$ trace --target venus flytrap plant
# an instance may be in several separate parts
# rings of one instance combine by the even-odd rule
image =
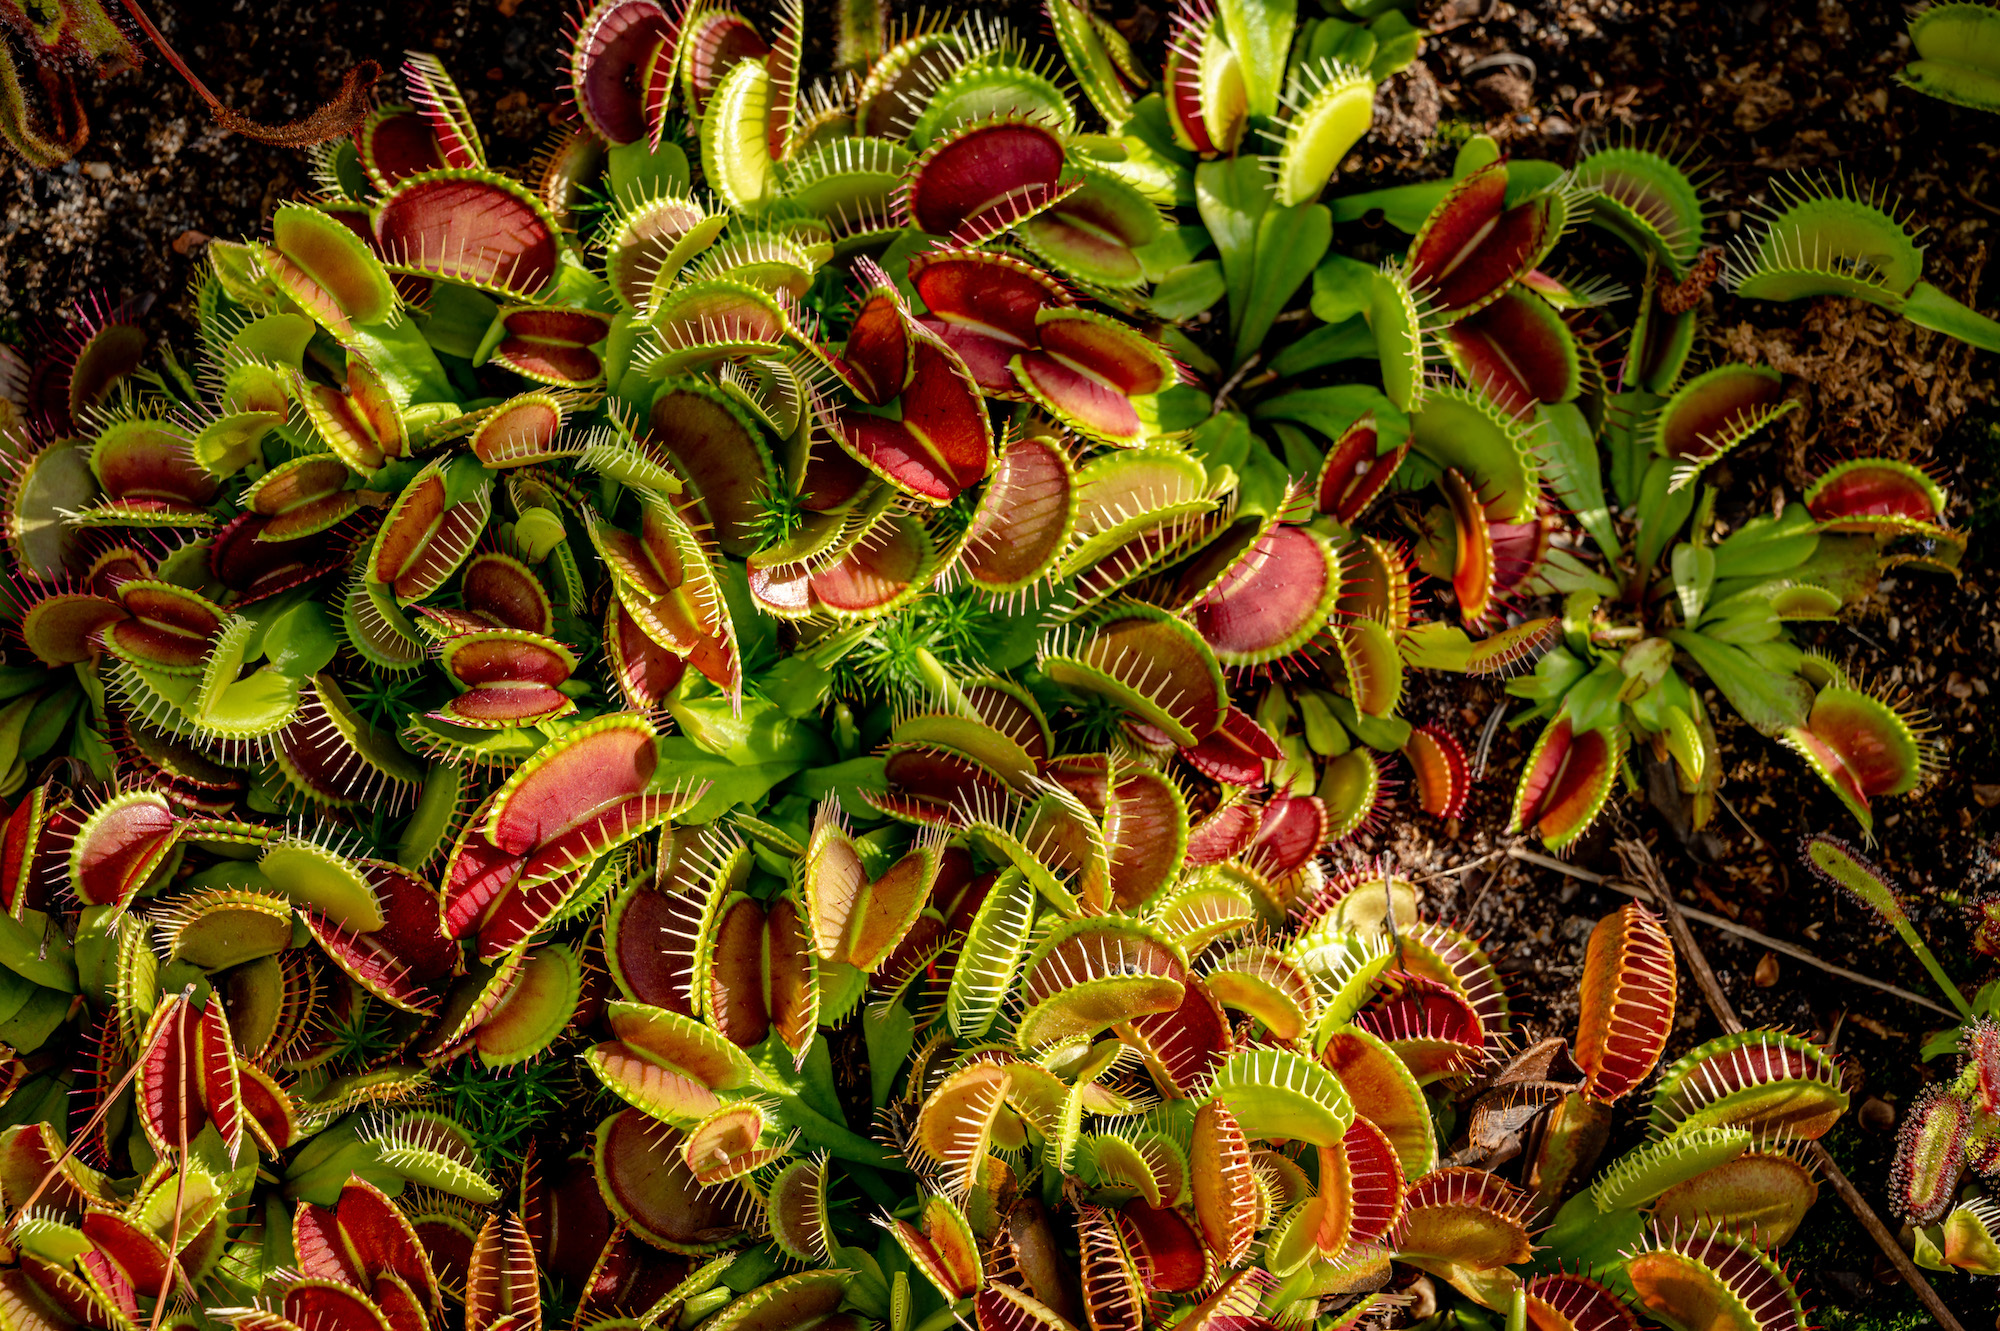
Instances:
[[[1846,1103],[1837,1068],[1810,1043],[1764,1031],[1709,1043],[1667,1072],[1651,1105],[1658,1140],[1584,1190],[1612,1102],[1638,1091],[1661,1056],[1676,985],[1659,922],[1633,906],[1592,936],[1578,1037],[1514,1052],[1505,986],[1481,942],[1423,913],[1411,878],[1323,852],[1376,813],[1392,749],[1428,812],[1456,816],[1470,775],[1453,737],[1397,718],[1406,667],[1504,671],[1570,625],[1502,622],[1544,558],[1541,479],[1607,507],[1596,459],[1552,461],[1525,423],[1596,383],[1580,339],[1553,310],[1598,298],[1540,266],[1593,197],[1557,172],[1475,162],[1435,194],[1412,258],[1385,271],[1327,259],[1334,211],[1315,197],[1366,124],[1367,86],[1415,54],[1406,19],[1300,21],[1287,5],[1184,9],[1158,99],[1115,30],[1065,4],[1053,26],[1089,112],[1008,31],[980,20],[890,26],[852,81],[800,90],[801,5],[763,29],[723,7],[599,0],[579,20],[570,73],[580,116],[527,185],[491,171],[440,66],[412,61],[408,94],[319,161],[327,197],[280,210],[268,241],[222,248],[200,292],[200,374],[110,388],[137,353],[71,373],[80,429],[25,441],[6,534],[24,557],[17,629],[51,698],[77,679],[79,722],[132,740],[113,765],[28,774],[0,841],[0,964],[33,991],[0,1036],[44,1064],[16,1063],[0,1193],[36,1247],[4,1277],[24,1301],[161,1314],[177,1279],[209,1320],[256,1328],[439,1323],[445,1294],[472,1329],[657,1324],[1020,1331],[1356,1321],[1384,1309],[1398,1263],[1521,1325],[1616,1326],[1638,1306],[1679,1325],[1799,1326],[1790,1280],[1739,1229],[1789,1233],[1812,1196],[1784,1140],[1821,1134]],[[1607,796],[1623,734],[1571,709],[1540,745],[1522,815],[1561,835]],[[1448,570],[1469,632],[1417,624],[1401,538],[1361,527],[1393,479],[1444,498],[1417,555]],[[494,1176],[519,1145],[476,1122],[524,1099],[479,1088],[561,1058],[593,1095],[540,1122],[518,1181]],[[1861,479],[1815,493],[1862,554],[1943,528]],[[1642,193],[1653,167],[1624,158],[1595,185],[1678,281],[1685,247]],[[64,1031],[98,1030],[78,1132],[42,1127]],[[1701,561],[1665,555],[1694,502],[1658,460],[1640,572]],[[1324,328],[1266,354],[1285,309],[1314,274]],[[1323,383],[1319,372],[1374,352],[1392,388]],[[1152,325],[1228,300],[1222,342]],[[164,1169],[190,1181],[170,1210],[195,1237],[158,1234]],[[1495,369],[1516,341],[1553,354],[1504,386]],[[22,1215],[26,1193],[68,1180],[62,1218]],[[1465,385],[1433,382],[1432,344],[1448,337]],[[69,1171],[67,1140],[121,1182]]]
[[[1796,1158],[1796,1145],[1824,1134],[1847,1106],[1841,1075],[1830,1058],[1808,1042],[1769,1031],[1746,1032],[1707,1042],[1663,1072],[1653,1093],[1650,1120],[1655,1136],[1601,1170],[1590,1185],[1576,1192],[1603,1146],[1608,1105],[1637,1088],[1653,1072],[1670,1026],[1675,986],[1672,948],[1660,921],[1635,904],[1601,920],[1587,947],[1576,1061],[1587,1078],[1548,1115],[1534,1162],[1534,1178],[1543,1196],[1553,1200],[1573,1191],[1541,1238],[1548,1247],[1539,1264],[1618,1262],[1599,1277],[1637,1309],[1666,1325],[1793,1326],[1804,1324],[1802,1304],[1783,1266],[1770,1253],[1788,1240],[1818,1195],[1811,1171]]]
[[[1799,750],[1867,828],[1874,798],[1915,790],[1932,763],[1921,715],[1901,699],[1879,700],[1804,657],[1786,625],[1832,617],[1867,593],[1879,569],[1907,561],[1951,571],[1962,543],[1941,521],[1947,497],[1916,467],[1860,458],[1831,467],[1798,504],[1714,540],[1717,489],[1699,483],[1708,469],[1795,408],[1778,374],[1760,366],[1724,365],[1686,376],[1696,298],[1716,269],[1700,250],[1704,219],[1697,189],[1680,162],[1645,145],[1598,149],[1563,176],[1538,163],[1503,162],[1477,141],[1463,151],[1452,179],[1335,201],[1337,217],[1376,209],[1414,235],[1406,256],[1375,275],[1367,302],[1336,300],[1360,266],[1331,259],[1316,273],[1316,310],[1366,310],[1391,408],[1408,421],[1409,457],[1397,463],[1397,488],[1436,487],[1438,502],[1408,522],[1419,568],[1452,588],[1461,623],[1409,625],[1398,638],[1407,664],[1433,669],[1503,669],[1553,641],[1529,674],[1507,685],[1547,724],[1520,779],[1512,822],[1559,848],[1575,841],[1610,799],[1636,741],[1674,770],[1697,826],[1717,801],[1713,725],[1689,679],[1704,674],[1753,726]],[[1601,228],[1631,247],[1646,271],[1622,364],[1600,364],[1591,338],[1603,336],[1596,294],[1546,275],[1560,234],[1573,218]],[[1544,492],[1572,511],[1604,561],[1602,573],[1554,545]],[[1507,626],[1509,601],[1547,590],[1566,594],[1563,615]],[[1447,380],[1431,368],[1439,347],[1453,372]]]
[[[979,876],[980,859],[1015,854],[974,820],[962,845],[922,836],[898,857],[879,836],[858,841],[826,803],[803,842],[784,832],[782,805],[738,827],[662,833],[653,873],[619,887],[605,916],[604,961],[628,1001],[611,1001],[586,1066],[628,1105],[599,1126],[584,1190],[543,1194],[568,1227],[603,1206],[625,1226],[589,1263],[665,1269],[640,1286],[666,1289],[699,1258],[770,1232],[794,1260],[843,1263],[757,1289],[774,1271],[758,1248],[728,1264],[731,1294],[705,1304],[737,1317],[811,1290],[819,1308],[905,1302],[909,1319],[962,1309],[990,1325],[1060,1316],[1062,1254],[1046,1207],[1076,1205],[1083,1314],[1122,1307],[1132,1285],[1185,1306],[1211,1261],[1236,1267],[1260,1250],[1264,1265],[1223,1283],[1246,1309],[1280,1310],[1371,1283],[1392,1257],[1434,1271],[1476,1300],[1534,1298],[1555,1309],[1619,1305],[1612,1287],[1574,1275],[1515,1276],[1528,1254],[1529,1195],[1481,1169],[1440,1166],[1418,1074],[1442,1090],[1483,1063],[1507,1020],[1498,980],[1475,943],[1415,915],[1409,884],[1378,868],[1330,880],[1267,943],[1252,934],[1257,859],[1189,868],[1191,852],[1111,839],[1110,876],[1086,848],[1113,828],[1182,818],[1173,786],[1078,755],[1050,760],[1051,775],[1075,795],[1041,838],[1033,887],[1022,865]],[[786,1090],[796,1064],[814,1065],[814,1018],[851,1009],[867,988],[876,992],[864,1021],[877,1103],[905,1160],[932,1189],[907,1221],[897,1207],[872,1253],[848,1240],[876,1200],[830,1206],[822,1164],[787,1150],[829,1149],[893,1206],[897,1158],[805,1103],[812,1083]],[[315,1135],[284,1174],[300,1234],[329,1207],[349,1227],[382,1196],[353,1174],[386,1170],[488,1201],[448,1119],[392,1108],[374,1132]],[[1657,926],[1631,909],[1610,920],[1595,944],[1579,1061],[1613,1098],[1641,1078],[1660,1047],[1617,1013],[1634,1000],[1656,1012],[1665,948]],[[567,802],[547,781],[602,783],[603,756],[580,749],[625,741],[625,726],[598,729],[526,766],[495,804],[495,850],[518,843],[511,811]],[[302,846],[258,861],[267,876],[352,915],[372,904],[325,853]],[[1704,1073],[1690,1110],[1720,1121],[1756,1120],[1758,1101]],[[429,1208],[411,1251],[445,1271],[461,1234]],[[474,1032],[482,1050],[519,1004],[506,998]],[[378,1093],[355,1081],[305,1099],[314,1106]],[[471,1243],[468,1316],[478,1315],[481,1239]],[[287,1285],[282,1316],[320,1274],[300,1242],[306,1285]],[[743,892],[790,859],[777,897]],[[656,1294],[593,1295],[600,1314]],[[1301,1159],[1254,1144],[1274,1137],[1310,1148]],[[282,1095],[226,1056],[239,1084]],[[1687,1296],[1658,1290],[1640,1294],[1672,1313]],[[175,952],[186,952],[197,915],[182,911]],[[957,938],[948,974],[924,968]],[[563,1251],[516,1238],[552,1265]]]
[[[1387,421],[1380,460],[1369,406],[1383,399],[1364,387],[1298,392],[1299,378],[1366,349],[1353,327],[1322,330],[1279,354],[1262,350],[1280,315],[1326,252],[1331,230],[1316,196],[1371,118],[1374,84],[1412,57],[1418,34],[1393,10],[1364,25],[1336,19],[1297,22],[1291,6],[1215,11],[1193,5],[1177,8],[1159,96],[1131,97],[1129,68],[1115,97],[1101,72],[1119,67],[1116,42],[1094,48],[1067,19],[1057,25],[1073,71],[1112,130],[1115,149],[1094,138],[1083,149],[1154,203],[1193,205],[1202,225],[1117,231],[1136,259],[1139,292],[1118,302],[1177,322],[1225,299],[1234,351],[1215,354],[1177,327],[1163,328],[1160,339],[1215,395],[1176,385],[1158,396],[1158,429],[1191,431],[1188,450],[1211,471],[1235,477],[1235,525],[1213,546],[1217,559],[1187,564],[1187,576],[1215,579],[1196,622],[1217,626],[1237,616],[1222,597],[1254,606],[1279,579],[1304,579],[1296,593],[1316,606],[1310,615],[1258,628],[1242,643],[1213,642],[1231,669],[1271,669],[1300,650],[1326,661],[1325,672],[1351,722],[1315,715],[1317,757],[1350,754],[1352,729],[1383,751],[1404,749],[1410,728],[1394,715],[1401,684],[1392,637],[1407,620],[1407,573],[1399,549],[1349,530],[1395,467],[1397,426]],[[1370,816],[1382,787],[1376,769],[1360,752],[1325,772],[1301,742],[1287,781],[1338,803],[1330,824],[1348,834]],[[1192,529],[1182,500],[1168,500],[1149,519],[1134,514],[1115,525],[1134,557],[1156,562],[1165,540],[1185,542]],[[1244,550],[1239,563],[1271,557],[1270,576],[1236,588],[1219,557],[1227,549]],[[1286,472],[1320,472],[1319,518],[1288,490]],[[1308,425],[1342,438],[1324,461]],[[1455,805],[1448,773],[1430,801],[1441,810]],[[1101,485],[1118,472],[1145,475],[1138,463],[1108,463]],[[1239,145],[1276,148],[1263,162],[1236,153]],[[1104,282],[1103,272],[1069,268],[1084,286]],[[1330,636],[1318,633],[1326,605],[1340,626]],[[940,309],[930,287],[917,278],[923,300]],[[964,298],[943,291],[947,313]],[[1061,254],[1038,250],[1062,267]]]

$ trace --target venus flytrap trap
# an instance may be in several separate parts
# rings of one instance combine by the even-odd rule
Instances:
[[[1961,0],[1927,6],[1911,16],[1908,30],[1915,57],[1899,74],[1900,81],[1919,92],[1969,108],[1991,112],[2000,110],[2000,10],[1989,4]]]
[[[1779,182],[1767,213],[1732,246],[1727,277],[1740,295],[1761,299],[1793,300],[1821,296],[1845,296],[1874,303],[1924,328],[1943,333],[1986,350],[2000,349],[2000,325],[1922,280],[1922,247],[1916,243],[1916,231],[1884,192],[1841,177],[1798,177]]]

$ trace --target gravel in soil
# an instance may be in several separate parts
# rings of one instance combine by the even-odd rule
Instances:
[[[1355,189],[1440,173],[1464,137],[1490,132],[1514,153],[1563,159],[1604,138],[1670,143],[1704,156],[1713,233],[1728,241],[1788,171],[1840,172],[1895,199],[1925,231],[1927,274],[1948,292],[1988,311],[2000,303],[1988,260],[2000,142],[1995,120],[1919,97],[1892,79],[1909,54],[1902,6],[1853,0],[1760,0],[1720,5],[1644,0],[1432,0],[1419,15],[1434,34],[1420,63],[1383,90],[1375,135],[1344,167]],[[1907,690],[1934,715],[1944,762],[1933,784],[1880,817],[1874,856],[1905,887],[1914,915],[1957,975],[1985,978],[1961,903],[1990,874],[1980,848],[2000,830],[2000,729],[1992,720],[2000,621],[1991,556],[2000,522],[2000,418],[1993,409],[1994,360],[1854,302],[1760,304],[1712,294],[1696,363],[1745,358],[1792,374],[1803,408],[1720,473],[1738,516],[1771,507],[1828,460],[1866,449],[1928,463],[1954,493],[1973,540],[1963,580],[1896,573],[1853,619],[1802,635],[1858,675]],[[156,316],[169,328],[208,237],[260,233],[275,203],[312,187],[302,156],[221,134],[161,61],[85,90],[93,137],[74,164],[38,176],[12,165],[0,227],[0,330],[42,327],[78,292],[165,301]],[[351,62],[411,48],[433,50],[459,78],[497,164],[523,164],[564,111],[562,0],[411,0],[397,4],[157,0],[155,16],[186,58],[227,102],[266,121],[296,118],[333,93]],[[1614,838],[1645,838],[1683,900],[1916,991],[1927,981],[1885,927],[1800,869],[1795,843],[1809,831],[1849,829],[1841,806],[1792,756],[1734,721],[1722,722],[1729,809],[1693,838],[1632,795],[1571,856],[1578,867],[1615,875]],[[1501,729],[1472,802],[1455,827],[1415,814],[1406,798],[1358,852],[1392,852],[1425,883],[1431,909],[1485,936],[1507,978],[1524,1033],[1571,1032],[1577,977],[1590,924],[1624,897],[1494,852],[1528,734]],[[1742,1017],[1832,1040],[1852,1067],[1857,1105],[1872,1095],[1899,1110],[1938,1069],[1917,1062],[1916,1046],[1936,1015],[1697,924],[1697,935]],[[1928,1323],[1828,1192],[1789,1254],[1822,1326],[1885,1327]],[[1406,711],[1475,737],[1504,696],[1495,682],[1419,679]],[[1828,1143],[1883,1213],[1892,1133],[1846,1121]],[[1938,1287],[1969,1326],[1994,1317],[1992,1283],[1944,1275]],[[1141,0],[1109,8],[1141,48],[1162,42],[1160,13]],[[1715,1031],[1686,982],[1671,1056]],[[1360,224],[1336,242],[1360,255],[1388,240]],[[1044,32],[1032,5],[999,5],[1023,32]]]

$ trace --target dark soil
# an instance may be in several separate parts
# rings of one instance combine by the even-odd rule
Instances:
[[[1519,154],[1568,160],[1582,143],[1627,136],[1679,145],[1711,163],[1712,234],[1727,242],[1787,170],[1841,172],[1898,200],[1925,232],[1927,277],[1981,310],[2000,306],[1987,255],[1994,236],[2000,122],[1910,93],[1892,78],[1908,55],[1903,8],[1881,0],[1571,1],[1437,0],[1422,9],[1434,33],[1421,62],[1387,89],[1376,135],[1342,176],[1353,188],[1440,173],[1465,136],[1490,132]],[[1931,465],[1958,499],[1952,518],[1973,531],[1964,579],[1896,574],[1856,618],[1801,635],[1858,676],[1905,689],[1935,716],[1942,770],[1924,793],[1886,806],[1872,854],[1902,883],[1920,925],[1962,979],[1987,979],[1962,903],[1982,879],[1981,840],[2000,835],[2000,734],[1988,696],[2000,681],[2000,610],[1989,560],[2000,534],[2000,421],[1992,408],[1995,361],[1854,302],[1763,304],[1714,295],[1695,362],[1766,361],[1796,377],[1803,409],[1719,474],[1743,514],[1792,495],[1819,464],[1855,451],[1887,452]],[[86,90],[94,137],[74,164],[38,177],[15,167],[0,232],[0,315],[29,329],[78,293],[160,298],[167,329],[207,237],[259,233],[276,202],[311,188],[304,158],[215,131],[188,88],[159,62]],[[160,25],[209,84],[241,111],[275,122],[301,116],[334,91],[352,61],[433,49],[461,81],[496,164],[524,163],[568,104],[562,57],[567,0],[402,0],[392,6],[329,0],[157,0]],[[1795,846],[1804,833],[1854,830],[1838,803],[1793,756],[1736,722],[1722,722],[1729,808],[1692,839],[1632,795],[1570,857],[1588,873],[1618,875],[1615,838],[1648,841],[1682,900],[1920,993],[1925,976],[1875,918],[1804,873]],[[1495,852],[1528,734],[1500,730],[1467,814],[1450,828],[1404,807],[1361,851],[1394,850],[1427,885],[1432,909],[1483,933],[1509,978],[1520,1023],[1529,1033],[1570,1032],[1585,936],[1624,896]],[[1745,1022],[1783,1025],[1832,1042],[1852,1066],[1856,1105],[1873,1095],[1899,1111],[1940,1068],[1919,1063],[1916,1048],[1938,1014],[1698,924],[1695,932]],[[1833,1328],[1929,1324],[1828,1189],[1789,1254],[1818,1323]],[[1504,695],[1495,684],[1428,677],[1405,709],[1475,739]],[[1892,1132],[1866,1132],[1849,1120],[1828,1143],[1884,1215]],[[1993,1323],[1995,1282],[1940,1275],[1938,1287],[1969,1327]],[[1685,976],[1674,1054],[1717,1030]],[[1141,0],[1110,6],[1142,46],[1160,42],[1161,15]],[[1335,242],[1362,253],[1377,238],[1362,224]],[[1023,30],[1041,31],[1032,7],[1007,4]]]

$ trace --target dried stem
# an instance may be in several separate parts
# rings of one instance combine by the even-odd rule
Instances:
[[[1624,840],[1615,845],[1629,873],[1642,882],[1665,916],[1671,932],[1711,1012],[1727,1033],[1736,1033],[1745,1029],[1686,923],[1686,918],[1656,860],[1642,841]],[[1945,1331],[1965,1331],[1900,1244],[1819,1141],[1808,1142],[1808,1151],[1819,1171],[1866,1230],[1921,1303]]]
[[[1211,417],[1225,409],[1231,394],[1257,365],[1261,359],[1261,353],[1255,353],[1248,357],[1232,374],[1216,394],[1211,407]]]
[[[1681,907],[1682,913],[1690,918],[1808,964],[1826,972],[1884,992],[1957,1021],[1957,1013],[1922,995],[1826,961],[1792,943],[1763,934],[1726,918],[1693,908]],[[1648,892],[1627,882],[1594,873],[1563,861],[1528,850],[1518,845],[1510,845],[1506,852],[1513,857],[1643,901]]]

